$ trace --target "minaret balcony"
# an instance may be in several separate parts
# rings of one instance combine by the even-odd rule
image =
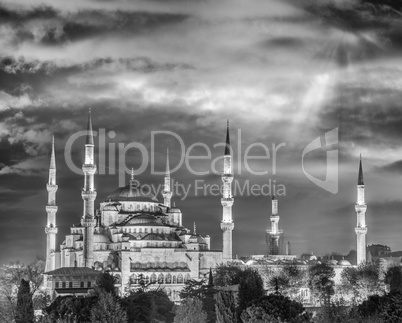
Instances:
[[[53,192],[57,191],[58,187],[58,185],[47,184],[46,187],[48,192]]]
[[[221,222],[221,230],[224,231],[233,230],[234,228],[234,223],[232,222]]]
[[[231,207],[233,205],[234,201],[234,199],[232,198],[221,198],[221,205],[224,207]]]
[[[83,164],[82,169],[85,174],[87,174],[92,175],[96,173],[96,169],[97,169],[96,165],[92,164]]]
[[[362,213],[366,212],[367,208],[367,205],[365,204],[356,204],[355,207],[355,211],[358,213]]]
[[[45,229],[45,233],[48,234],[57,234],[58,230],[58,228],[51,226],[46,226]]]
[[[46,208],[46,212],[49,213],[56,213],[58,209],[59,208],[55,205],[47,205]]]
[[[356,227],[355,230],[356,234],[361,235],[366,234],[367,232],[367,227]]]
[[[86,217],[81,219],[81,225],[85,227],[95,227],[96,223],[96,220],[94,218],[90,217],[88,218]]]
[[[82,190],[82,198],[85,200],[95,200],[96,196],[97,196],[97,192],[95,191],[88,191]]]

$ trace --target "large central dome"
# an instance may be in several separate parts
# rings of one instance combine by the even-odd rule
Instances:
[[[152,194],[150,190],[150,186],[147,185],[143,186],[138,186],[134,187],[128,184],[127,186],[119,188],[107,196],[106,201],[112,201],[114,202],[125,201],[148,202],[159,203],[159,202],[156,196]]]

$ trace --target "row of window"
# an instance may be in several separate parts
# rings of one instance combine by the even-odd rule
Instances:
[[[71,282],[55,282],[55,287],[56,289],[61,288],[73,288],[73,282],[69,281]],[[83,288],[88,287],[86,288],[91,288],[91,282],[89,281],[85,283],[86,282],[81,281],[80,283],[80,287]]]
[[[151,283],[166,284],[181,284],[186,282],[191,279],[190,275],[188,274],[187,273],[184,277],[182,274],[175,275],[167,274],[166,275],[160,274],[159,275],[153,274],[149,276],[139,275],[138,276],[134,274],[135,275],[132,275],[130,280],[132,284],[139,284],[139,283],[142,278],[147,285],[150,281]]]
[[[144,228],[144,232],[142,229],[143,228],[138,228],[138,233],[164,233],[169,234],[169,229],[166,230],[157,228],[156,229],[152,228],[151,227],[148,231],[148,228]],[[127,233],[137,233],[137,228],[122,228],[122,232]]]

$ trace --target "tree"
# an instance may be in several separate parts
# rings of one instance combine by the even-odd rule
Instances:
[[[106,293],[110,293],[114,296],[116,296],[116,293],[114,285],[114,277],[110,274],[111,273],[106,272],[99,274],[99,275],[96,281],[96,289],[100,289],[106,292]]]
[[[98,300],[98,296],[81,297],[66,296],[62,297],[57,297],[45,310],[46,316],[54,320],[51,322],[58,322],[58,320],[66,320],[73,319],[75,322],[80,323],[89,322],[91,317],[91,311],[92,307],[94,307]]]
[[[150,291],[144,292],[140,290],[132,292],[121,300],[122,305],[127,313],[128,322],[144,323],[153,322],[154,320],[158,320],[166,322],[172,322],[173,318],[172,309],[174,304],[170,300],[164,290],[158,289]]]
[[[215,286],[228,286],[235,285],[239,284],[242,276],[242,269],[236,263],[232,262],[229,262],[231,263],[218,265],[215,271],[215,273],[214,282]]]
[[[205,280],[197,281],[199,280],[188,280],[185,284],[184,289],[180,292],[180,296],[182,299],[191,298],[195,298],[201,300],[203,305],[203,310],[207,313],[208,317],[208,322],[215,322],[216,318],[215,311],[215,304],[214,295],[216,291],[213,285],[212,275],[210,275],[207,285]]]
[[[91,312],[91,323],[127,323],[127,315],[125,311],[121,307],[119,303],[113,295],[102,290],[99,295],[99,298],[96,304],[92,307]]]
[[[311,315],[306,313],[302,304],[282,295],[274,294],[270,294],[252,302],[250,306],[242,312],[241,318],[244,323],[261,322],[309,322],[311,318]]]
[[[319,263],[314,265],[309,268],[309,286],[313,294],[317,297],[327,306],[330,304],[330,299],[334,292],[334,282],[332,279],[335,275],[334,269],[328,265],[324,263]]]
[[[16,313],[17,293],[21,280],[23,279],[30,282],[30,294],[35,298],[40,298],[35,301],[35,305],[41,305],[42,303],[40,299],[44,297],[43,292],[40,292],[39,288],[43,282],[43,274],[45,267],[45,263],[43,259],[37,257],[31,264],[27,265],[24,264],[19,261],[15,261],[11,262],[7,265],[2,266],[0,270],[0,321],[11,322],[14,318]]]
[[[236,302],[233,293],[226,291],[220,290],[222,291],[217,292],[216,297],[215,309],[216,315],[216,323],[234,323],[237,321],[236,308]]]
[[[353,267],[349,267],[344,269],[341,274],[342,280],[342,288],[348,292],[353,293],[353,298],[356,303],[360,303],[364,300],[370,295],[381,294],[384,292],[384,287],[382,282],[379,277],[379,269],[377,265],[366,263],[362,263],[357,268]]]
[[[240,318],[241,313],[245,310],[252,301],[258,299],[264,295],[263,282],[261,277],[258,272],[254,269],[250,268],[246,268],[242,273],[239,285],[239,295],[238,293],[239,301],[238,308],[237,310],[238,318]]]
[[[187,298],[179,307],[177,311],[176,315],[174,319],[174,323],[184,323],[182,322],[191,323],[207,323],[207,315],[202,308],[202,304],[201,300],[194,298]]]
[[[399,266],[393,266],[389,268],[385,274],[385,281],[390,287],[390,291],[391,293],[395,293],[397,292],[402,293],[402,268]]]
[[[21,278],[21,282],[18,290],[17,299],[17,305],[15,317],[15,323],[29,323],[34,322],[34,314],[32,298],[29,282]]]

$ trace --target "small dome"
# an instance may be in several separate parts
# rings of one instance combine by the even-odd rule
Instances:
[[[178,208],[174,206],[175,207],[172,207],[168,209],[168,213],[181,213],[181,210]]]
[[[329,261],[329,264],[332,265],[337,265],[338,263],[338,261],[334,259],[333,259]]]
[[[96,243],[110,243],[110,241],[108,237],[103,234],[97,233],[94,234],[93,242]]]
[[[313,255],[312,254],[309,258],[310,261],[314,261],[317,260],[317,257]]]
[[[338,264],[340,266],[351,266],[351,263],[348,261],[344,259],[343,259],[339,261]]]

